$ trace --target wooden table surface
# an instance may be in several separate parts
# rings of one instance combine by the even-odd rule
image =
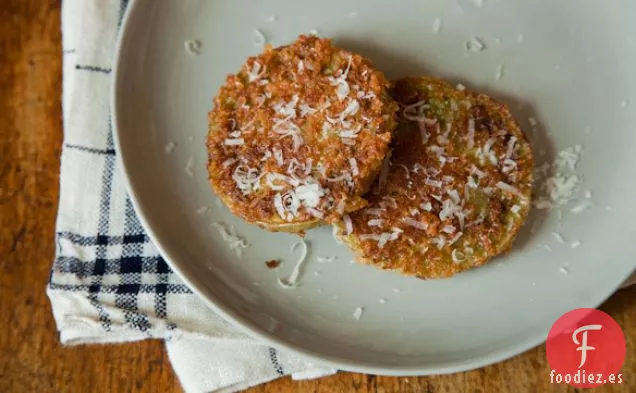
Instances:
[[[60,0],[0,0],[0,323],[0,392],[180,392],[181,388],[170,366],[161,341],[150,341],[121,345],[97,345],[65,348],[60,345],[45,288],[54,253],[54,227],[58,197],[59,158],[62,138]],[[544,345],[519,356],[479,370],[447,376],[396,378],[344,373],[315,381],[294,382],[286,378],[255,388],[251,392],[559,392],[577,391],[564,385],[550,385]],[[620,392],[636,392],[636,286],[618,292],[601,307],[623,326],[627,342],[627,358],[623,369],[625,384],[607,385],[597,391]]]

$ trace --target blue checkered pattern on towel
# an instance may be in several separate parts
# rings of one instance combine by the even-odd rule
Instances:
[[[192,293],[161,257],[140,224],[125,188],[124,176],[117,163],[109,101],[115,42],[129,0],[70,0],[64,2],[62,10],[63,36],[63,82],[64,141],[61,161],[60,198],[56,231],[56,255],[47,289],[63,343],[121,342],[155,337],[169,339],[178,336],[235,340],[245,343],[253,341],[220,318]],[[273,347],[261,352],[255,343],[253,351],[243,361],[253,365],[262,365],[276,376],[288,373],[280,361],[279,354]],[[301,366],[290,366],[293,371]]]
[[[90,132],[101,132],[106,135],[89,135],[84,137],[67,133],[63,149],[63,160],[73,161],[72,165],[84,167],[86,171],[82,176],[99,178],[99,190],[92,190],[99,200],[98,209],[89,213],[98,216],[93,229],[87,228],[85,224],[91,220],[82,221],[81,231],[75,232],[59,228],[70,225],[59,222],[56,234],[57,253],[48,285],[49,289],[74,292],[84,294],[97,313],[105,331],[111,331],[112,320],[105,302],[123,311],[128,326],[143,332],[151,330],[148,308],[143,313],[139,308],[139,301],[152,305],[153,318],[168,320],[167,295],[191,295],[191,291],[174,274],[156,250],[137,219],[130,200],[125,193],[113,193],[116,170],[116,153],[113,142],[112,127],[109,113],[106,127],[97,127]],[[80,48],[64,48],[65,72],[85,73],[84,80],[110,78],[111,68],[109,64],[87,64],[82,62],[83,58]],[[60,199],[60,211],[71,208],[82,209],[82,195],[68,195],[71,186],[62,188]],[[128,2],[124,0],[119,5],[119,25]],[[124,222],[115,230],[112,225],[113,219]],[[77,199],[79,203],[75,206],[68,206],[68,199]],[[117,211],[112,210],[114,205],[125,207]],[[93,168],[99,168],[99,173],[89,173]],[[73,182],[82,181],[81,177],[74,176]],[[70,143],[69,139],[75,141],[83,139],[82,143]],[[75,119],[65,118],[66,125]],[[173,323],[166,321],[168,326],[175,327]],[[62,176],[67,175],[62,165]],[[124,198],[123,203],[115,198]]]

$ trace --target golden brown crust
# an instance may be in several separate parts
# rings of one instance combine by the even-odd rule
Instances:
[[[366,208],[350,215],[350,223],[339,223],[340,238],[356,251],[360,262],[422,278],[447,277],[464,270],[482,265],[494,256],[508,249],[529,212],[533,174],[533,158],[531,148],[524,134],[505,106],[485,95],[456,89],[437,78],[406,78],[395,83],[392,94],[403,107],[387,172],[374,188]]]
[[[342,217],[345,212],[360,208],[367,203],[360,196],[367,191],[387,151],[396,124],[394,116],[398,106],[387,93],[388,83],[382,74],[374,69],[367,59],[333,46],[329,39],[302,36],[290,46],[273,49],[269,48],[261,55],[250,58],[237,74],[228,76],[215,99],[215,107],[209,114],[209,133],[207,146],[209,154],[208,169],[211,185],[233,212],[247,220],[272,230],[297,232],[323,222],[331,222]]]

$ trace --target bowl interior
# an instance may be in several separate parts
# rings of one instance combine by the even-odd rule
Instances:
[[[628,171],[636,166],[636,156],[631,151],[636,144],[636,116],[630,104],[636,90],[636,29],[630,17],[636,14],[636,3],[628,1],[606,2],[602,7],[590,0],[576,2],[490,0],[480,7],[470,1],[434,1],[328,0],[317,2],[276,0],[255,2],[247,0],[205,1],[138,0],[132,3],[122,34],[116,68],[113,107],[118,148],[138,214],[163,255],[184,280],[219,313],[269,343],[320,359],[343,369],[386,374],[425,374],[465,370],[505,358],[543,342],[554,319],[572,308],[598,306],[635,267],[636,187]],[[232,216],[213,194],[207,184],[205,138],[212,99],[226,74],[235,72],[247,56],[259,53],[254,28],[262,32],[273,46],[290,42],[299,34],[316,29],[320,35],[333,37],[338,45],[370,57],[389,77],[425,74],[438,75],[492,95],[509,105],[532,140],[539,165],[552,162],[560,150],[580,144],[585,150],[574,172],[582,180],[573,202],[558,209],[534,210],[512,251],[482,268],[446,280],[422,281],[351,263],[352,253],[334,241],[328,226],[308,231],[309,257],[298,289],[281,288],[277,278],[290,275],[298,257],[289,248],[301,239],[294,235],[267,233]],[[230,226],[250,244],[240,258],[230,249],[212,222]],[[590,189],[594,206],[577,215],[570,210],[582,202]],[[464,44],[475,36],[486,44],[480,52],[467,51]],[[200,55],[191,55],[183,48],[186,40],[200,40]],[[276,270],[267,269],[264,261],[280,258],[284,263]],[[357,307],[365,309],[359,321],[352,316]],[[318,257],[337,257],[333,262],[318,262]],[[561,244],[551,232],[559,232],[566,241]],[[433,27],[438,17],[442,27],[437,33]],[[504,67],[501,79],[496,78],[498,67]],[[532,127],[527,119],[534,118],[539,125]]]

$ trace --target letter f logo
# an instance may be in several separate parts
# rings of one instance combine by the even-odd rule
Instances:
[[[572,335],[572,339],[575,344],[580,345],[576,350],[581,352],[581,361],[578,367],[579,369],[585,364],[586,360],[586,354],[588,350],[595,350],[596,348],[587,345],[588,330],[600,330],[602,327],[602,325],[599,324],[595,325],[588,325],[582,326],[575,330]],[[577,335],[582,332],[582,339],[580,343],[578,340]]]

